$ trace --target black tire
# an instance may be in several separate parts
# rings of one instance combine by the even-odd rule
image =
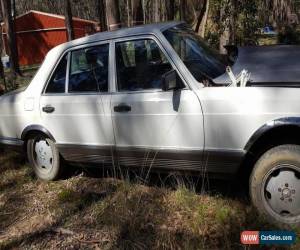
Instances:
[[[271,149],[262,155],[255,165],[250,178],[250,194],[253,204],[261,214],[268,218],[271,223],[275,223],[281,227],[300,226],[300,146],[296,145],[281,145]]]
[[[47,181],[51,181],[59,179],[62,175],[63,171],[63,167],[61,159],[59,153],[55,144],[52,140],[48,138],[43,135],[35,135],[30,138],[27,142],[27,154],[29,162],[33,168],[35,174],[39,179]],[[37,154],[36,150],[36,146],[38,143],[42,145],[41,150],[43,147],[43,143],[47,150],[47,151],[53,153],[50,156],[44,155],[44,158],[43,157],[43,152]],[[45,161],[45,164],[42,164],[38,158],[41,156]],[[49,160],[49,164],[47,167],[41,165],[47,165],[46,161]]]

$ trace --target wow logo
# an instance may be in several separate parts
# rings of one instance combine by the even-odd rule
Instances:
[[[247,245],[259,245],[257,244],[268,245],[270,244],[275,245],[290,245],[295,243],[296,241],[296,236],[295,232],[289,231],[245,231],[241,233],[241,243]]]

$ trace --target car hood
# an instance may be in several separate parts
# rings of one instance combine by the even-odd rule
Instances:
[[[265,86],[300,86],[300,46],[286,45],[279,45],[277,46],[242,47],[238,49],[238,56],[232,68],[233,73],[236,76],[244,69],[251,73],[250,81],[248,85]],[[214,82],[218,84],[225,84],[231,81],[226,73],[217,78],[213,79]]]

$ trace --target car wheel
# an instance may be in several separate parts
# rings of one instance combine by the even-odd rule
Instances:
[[[300,226],[300,146],[296,145],[281,145],[271,149],[262,155],[255,165],[250,180],[250,193],[253,204],[258,210],[258,211],[277,224],[281,226]]]
[[[29,161],[32,166],[35,173],[37,177],[43,180],[49,181],[58,179],[62,173],[62,169],[60,156],[54,142],[50,139],[42,135],[38,135],[29,139],[27,143],[27,153]]]

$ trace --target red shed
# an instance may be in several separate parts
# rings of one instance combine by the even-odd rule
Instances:
[[[19,61],[20,65],[29,65],[38,64],[42,62],[45,56],[50,49],[58,45],[67,41],[66,30],[64,16],[47,13],[32,10],[24,14],[16,17],[15,22],[15,27],[19,57]],[[73,29],[74,27],[75,38],[79,38],[89,34],[94,33],[97,23],[93,21],[77,18],[73,18]],[[7,42],[4,24],[2,23],[2,29],[5,53],[7,54]]]

